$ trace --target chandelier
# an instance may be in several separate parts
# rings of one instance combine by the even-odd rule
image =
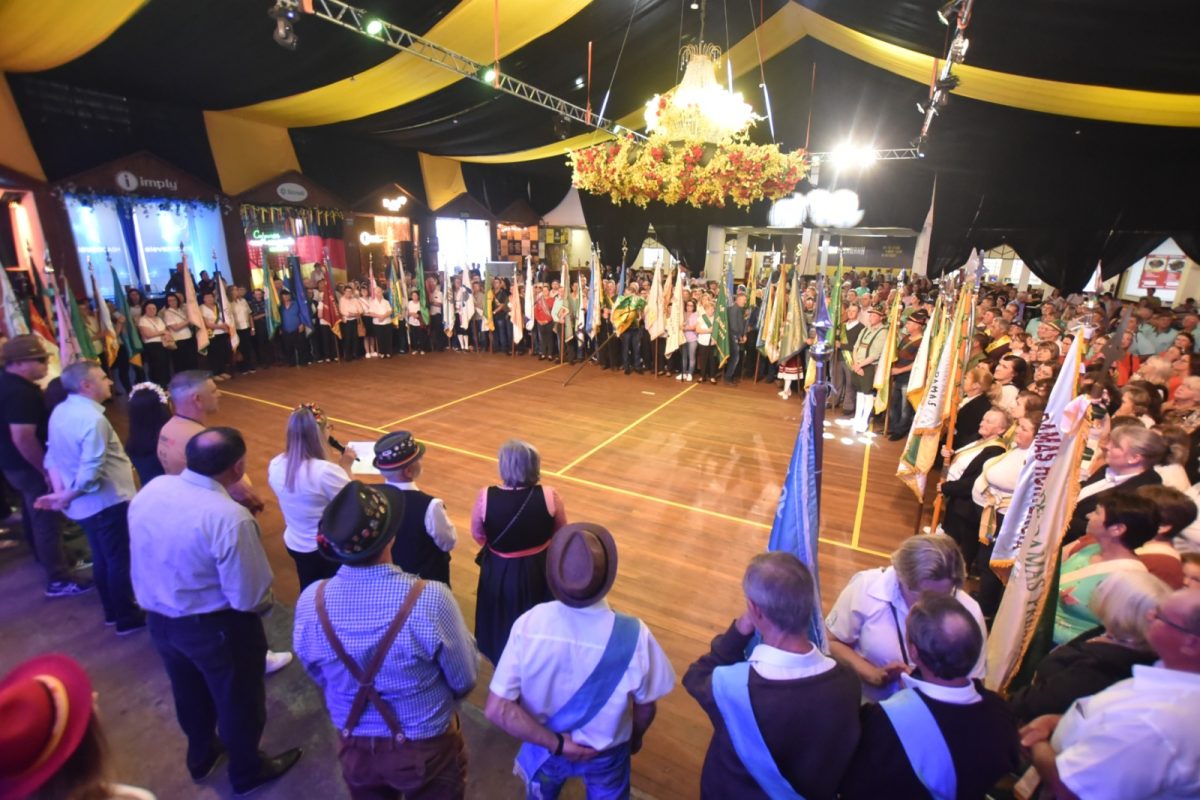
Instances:
[[[644,208],[653,200],[669,205],[685,202],[698,208],[724,207],[729,200],[742,208],[762,199],[775,200],[789,195],[809,169],[803,149],[784,153],[777,144],[759,145],[749,142],[749,130],[759,118],[741,95],[721,85],[715,73],[722,52],[716,45],[702,43],[683,47],[680,56],[688,62],[679,86],[646,102],[645,117],[648,140],[639,143],[631,136],[570,152],[574,186],[590,193],[609,196],[614,203],[631,202]]]

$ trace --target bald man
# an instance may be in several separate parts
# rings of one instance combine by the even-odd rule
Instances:
[[[1161,660],[1153,666],[1135,665],[1132,676],[1097,694],[1077,700],[1064,715],[1045,715],[1034,720],[1020,732],[1042,784],[1061,799],[1173,798],[1200,797],[1200,725],[1196,725],[1195,712],[1200,706],[1200,588],[1172,592],[1148,616],[1147,640]]]

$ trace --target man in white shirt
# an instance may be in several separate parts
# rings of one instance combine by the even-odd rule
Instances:
[[[421,474],[425,448],[408,430],[385,434],[376,444],[373,465],[386,480],[385,490],[403,496],[404,517],[391,547],[392,561],[406,572],[430,580],[437,580],[449,585],[450,552],[456,544],[456,529],[448,517],[442,500],[420,490],[415,483]]]
[[[643,736],[655,717],[657,700],[672,691],[675,671],[646,625],[638,619],[611,611],[604,598],[616,578],[617,552],[611,533],[595,523],[573,523],[557,531],[547,552],[547,582],[557,600],[537,605],[516,620],[491,682],[485,713],[490,721],[524,742],[517,756],[517,770],[525,779],[530,797],[556,797],[566,779],[579,776],[587,787],[589,798],[628,798],[630,790],[631,755],[641,750]]]
[[[1028,748],[1034,768],[1043,783],[1059,800],[1139,798],[1143,800],[1200,797],[1200,730],[1194,715],[1200,704],[1200,589],[1182,589],[1166,597],[1150,615],[1146,638],[1161,660],[1153,666],[1135,665],[1132,678],[1120,681],[1102,692],[1076,701],[1064,715],[1048,715],[1035,719],[1021,731],[1023,745]]]
[[[230,339],[228,334],[231,324],[223,316],[216,304],[215,296],[211,291],[203,294],[200,310],[202,319],[210,337],[210,343],[207,355],[209,366],[215,380],[222,381],[232,377],[229,371],[232,358]]]
[[[254,338],[255,328],[250,307],[246,297],[246,291],[244,287],[234,285],[230,288],[233,298],[230,303],[229,312],[239,340],[238,351],[242,356],[242,360],[238,368],[240,372],[255,373],[256,369],[254,357]]]
[[[286,773],[302,755],[299,747],[268,759],[258,749],[266,718],[264,675],[267,644],[260,613],[270,608],[272,573],[261,544],[259,527],[248,510],[228,495],[228,488],[239,481],[245,472],[246,446],[238,431],[230,428],[209,428],[192,437],[186,445],[187,468],[181,475],[164,475],[147,484],[128,507],[134,589],[149,618],[150,633],[171,681],[178,721],[188,739],[187,767],[196,782],[209,776],[226,750],[230,759],[230,780],[236,794],[246,794]]]
[[[61,382],[69,395],[50,415],[45,465],[54,491],[35,499],[34,508],[60,511],[83,527],[93,554],[93,575],[103,607],[106,624],[115,625],[118,636],[128,634],[145,627],[145,616],[134,602],[130,578],[129,535],[126,518],[128,504],[136,492],[132,465],[101,404],[112,397],[112,381],[95,361],[79,361],[62,370]]]

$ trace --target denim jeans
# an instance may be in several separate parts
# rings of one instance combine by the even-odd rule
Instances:
[[[629,744],[625,743],[606,751],[589,761],[571,762],[562,757],[551,757],[538,771],[529,785],[527,796],[528,800],[554,800],[558,798],[564,784],[570,778],[579,778],[585,784],[587,800],[618,800],[630,797],[631,759]]]
[[[731,337],[729,341],[729,356],[724,373],[724,380],[731,383],[736,378],[740,361],[741,346],[736,340]]]
[[[508,314],[494,314],[493,319],[495,330],[494,334],[495,338],[494,352],[506,353],[511,351],[512,345],[512,324]]]
[[[99,593],[106,621],[112,621],[119,625],[135,623],[142,613],[135,602],[130,577],[130,551],[127,519],[128,501],[110,506],[91,516],[77,521],[87,537],[93,556],[93,577]]]
[[[686,375],[695,373],[696,356],[697,346],[697,341],[686,341],[682,349],[682,356],[681,373]]]
[[[23,524],[37,560],[46,572],[49,581],[65,581],[71,578],[63,549],[60,518],[57,512],[37,509],[33,506],[36,499],[50,491],[42,473],[32,467],[3,470],[4,475],[10,486],[21,495]]]
[[[623,366],[625,370],[635,369],[639,371],[643,369],[641,349],[641,339],[642,331],[640,327],[630,327],[621,336],[623,359]]]
[[[888,423],[889,433],[898,435],[907,434],[910,428],[914,414],[914,410],[907,398],[907,392],[910,373],[903,373],[893,379],[891,391]]]

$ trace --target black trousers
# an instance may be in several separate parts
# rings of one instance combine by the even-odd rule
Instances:
[[[396,329],[389,321],[372,321],[372,328],[376,344],[376,350],[379,355],[384,356],[392,355],[393,350],[393,338]]]
[[[355,359],[358,354],[359,339],[358,332],[358,319],[347,319],[342,321],[340,329],[341,333],[342,360],[347,362]],[[333,358],[332,354],[326,357]]]
[[[232,352],[228,334],[211,336],[207,354],[209,370],[214,375],[228,374],[231,368]]]
[[[246,372],[256,368],[256,362],[254,356],[254,336],[250,328],[236,330],[239,338],[238,353],[241,354],[241,361],[238,367],[238,372]]]
[[[700,344],[697,349],[696,370],[696,379],[701,380],[710,379],[715,376],[715,348],[713,344],[705,345]]]
[[[274,361],[272,350],[272,344],[269,338],[265,321],[261,321],[255,326],[253,338],[257,364],[268,368]]]
[[[301,592],[310,585],[316,581],[330,578],[337,573],[340,565],[327,559],[321,555],[319,551],[301,552],[286,548],[289,555],[295,563]]]
[[[146,342],[144,346],[143,357],[150,380],[164,387],[169,383],[171,375],[168,351],[161,342]]]
[[[633,326],[620,335],[623,367],[626,372],[636,368],[639,372],[643,370],[643,363],[641,358],[642,330],[640,326]]]
[[[106,508],[86,518],[77,521],[84,532],[92,552],[93,564],[93,576],[100,598],[106,622],[112,622],[121,625],[131,625],[140,619],[142,614],[135,601],[130,574],[130,547],[127,520],[128,502],[122,502]]]
[[[313,360],[317,361],[338,360],[339,354],[335,336],[331,327],[318,322],[315,327],[315,331],[312,337]]]
[[[211,759],[218,734],[229,755],[229,775],[235,788],[249,784],[263,764],[258,748],[266,719],[264,675],[267,643],[261,620],[253,613],[227,610],[213,613],[173,618],[154,613],[148,613],[149,631],[170,679],[179,724],[188,740],[187,765],[193,773]]]
[[[196,339],[192,336],[187,338],[176,340],[177,347],[171,354],[172,369],[176,373],[183,371],[198,369],[198,355]]]
[[[279,335],[281,340],[283,355],[283,363],[287,366],[296,366],[307,365],[309,361],[307,352],[308,348],[306,336],[298,331],[292,332],[281,331]]]
[[[540,348],[540,354],[544,357],[558,359],[559,354],[556,331],[554,323],[537,323],[536,328],[539,336]]]

